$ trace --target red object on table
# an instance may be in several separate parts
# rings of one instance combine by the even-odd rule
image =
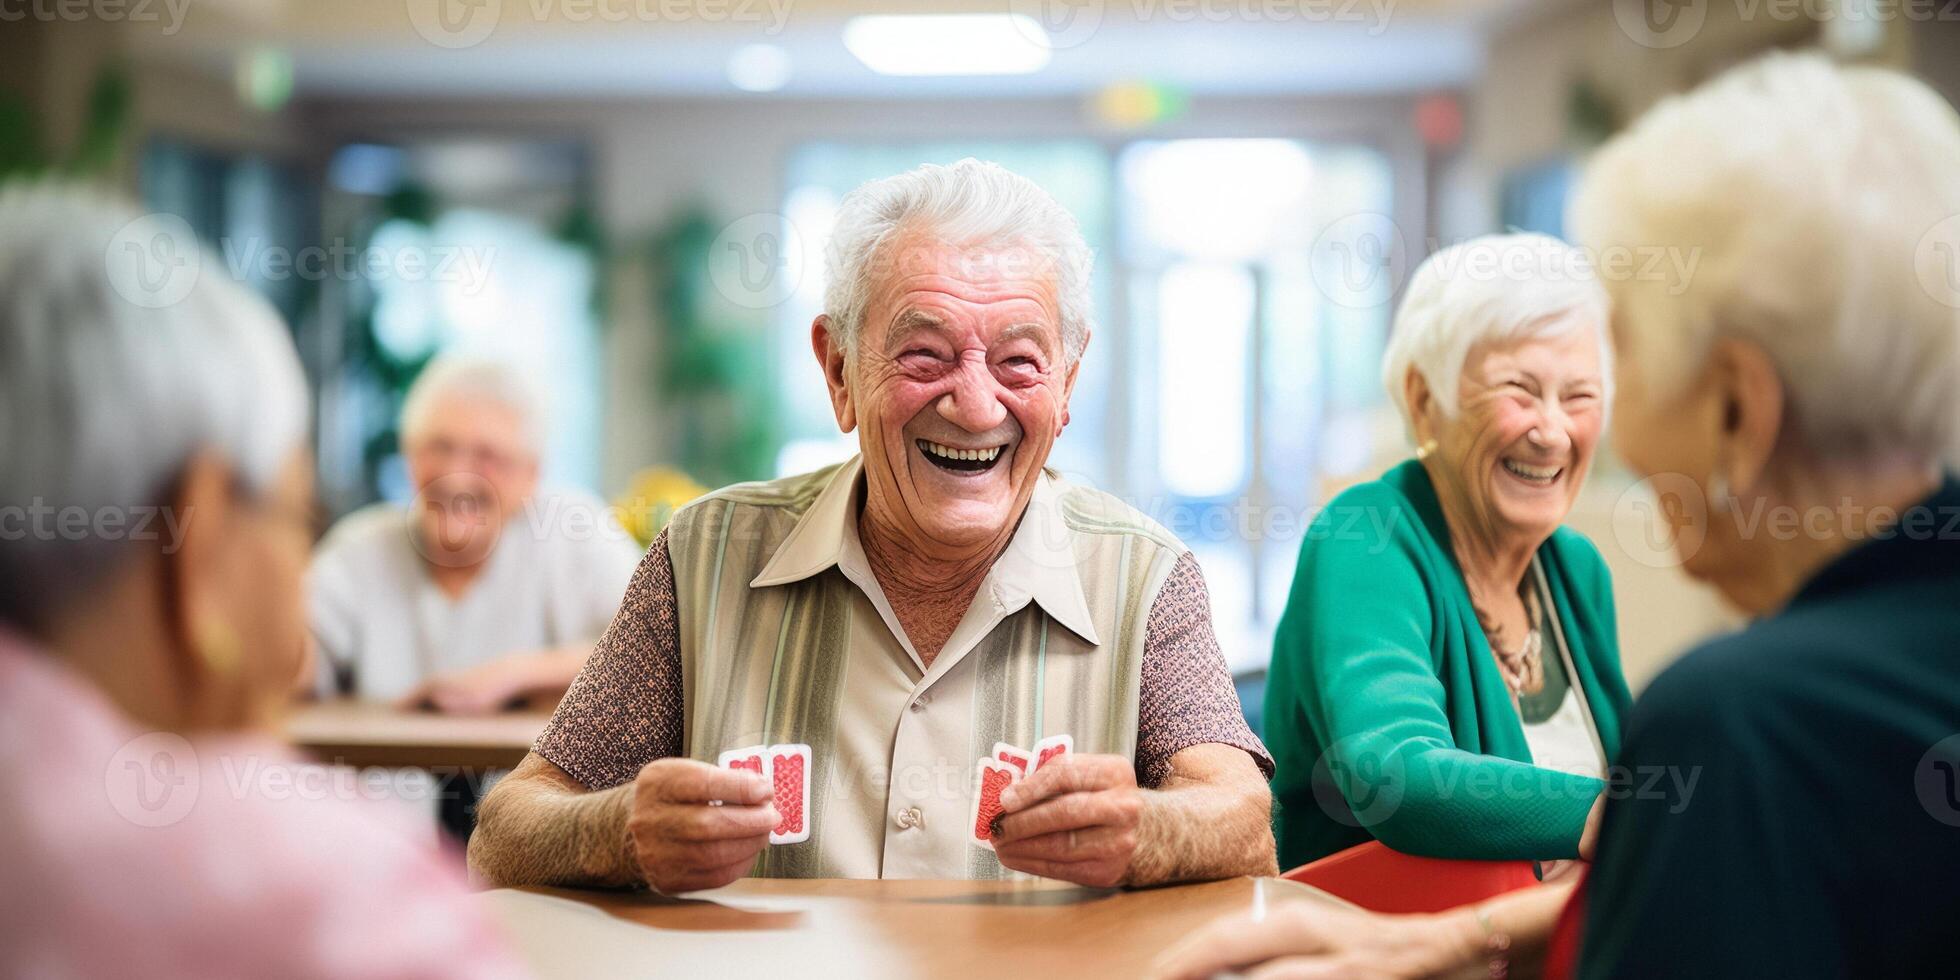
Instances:
[[[1545,980],[1567,980],[1577,975],[1579,953],[1584,931],[1590,875],[1589,869],[1582,878],[1562,910],[1547,948],[1543,972]]]
[[[1539,883],[1532,861],[1492,861],[1447,859],[1415,856],[1391,849],[1379,842],[1369,842],[1333,854],[1284,873],[1283,878],[1315,887],[1371,911],[1387,913],[1433,913],[1486,899]]]

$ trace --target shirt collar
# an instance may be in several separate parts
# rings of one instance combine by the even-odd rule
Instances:
[[[1020,523],[1008,545],[989,572],[981,590],[1002,606],[1014,610],[1032,599],[1046,614],[1093,646],[1099,642],[1078,575],[1073,533],[1066,521],[1061,495],[1050,473],[1040,472]],[[861,457],[855,456],[837,470],[750,585],[754,588],[781,585],[809,578],[831,567],[865,562],[856,526],[863,485]],[[876,584],[867,567],[864,578]]]

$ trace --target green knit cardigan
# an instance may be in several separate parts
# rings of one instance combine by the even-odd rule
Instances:
[[[1312,521],[1304,541],[1288,603],[1277,631],[1265,704],[1266,741],[1277,765],[1275,830],[1282,868],[1290,868],[1373,838],[1408,854],[1453,858],[1542,860],[1574,857],[1588,811],[1605,784],[1600,780],[1533,767],[1522,726],[1473,609],[1433,485],[1423,467],[1412,459],[1338,496]],[[1561,526],[1538,550],[1581,687],[1608,760],[1615,758],[1630,697],[1620,668],[1610,576],[1596,548],[1580,534]]]

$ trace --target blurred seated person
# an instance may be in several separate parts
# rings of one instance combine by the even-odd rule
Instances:
[[[556,698],[570,684],[614,614],[639,557],[639,549],[598,500],[582,494],[537,493],[542,426],[535,394],[515,368],[496,360],[444,356],[429,365],[413,383],[404,402],[399,432],[415,497],[409,507],[378,503],[343,517],[319,545],[308,580],[312,630],[322,656],[348,693],[464,714],[494,713],[528,697]]]
[[[267,736],[300,669],[306,637],[300,587],[312,535],[305,385],[293,346],[272,308],[227,278],[218,257],[160,270],[152,255],[181,260],[194,243],[163,241],[168,229],[76,186],[0,184],[0,474],[0,515],[8,532],[0,556],[0,735],[0,975],[11,977],[504,977],[518,975],[466,889],[460,868],[419,843],[412,824],[355,794],[336,801],[298,791],[312,767]],[[153,248],[121,248],[131,232]]]
[[[1571,227],[1599,255],[1669,247],[1698,257],[1655,274],[1606,277],[1620,359],[1616,447],[1659,496],[1681,568],[1755,619],[1746,629],[1705,642],[1659,674],[1633,706],[1617,763],[1631,778],[1608,796],[1595,862],[1584,879],[1578,977],[1952,977],[1952,925],[1960,919],[1960,781],[1960,483],[1950,468],[1960,436],[1960,253],[1960,116],[1921,82],[1887,69],[1836,66],[1820,56],[1777,55],[1729,72],[1690,95],[1665,102],[1597,152],[1571,206]],[[1289,913],[1258,924],[1240,918],[1211,926],[1164,962],[1161,975],[1196,978],[1235,968],[1256,975],[1417,976],[1543,954],[1565,887],[1551,884],[1437,916]]]
[[[997,878],[1016,871],[1095,886],[1142,885],[1273,871],[1265,749],[1247,728],[1213,628],[1199,565],[1175,537],[1128,505],[1045,472],[1090,335],[1090,253],[1073,217],[1030,180],[972,159],[870,182],[845,197],[828,249],[825,311],[812,323],[812,345],[842,431],[858,433],[859,454],[818,472],[721,489],[680,510],[648,553],[612,626],[528,758],[487,796],[470,853],[474,869],[500,884],[647,885],[666,893],[717,887],[742,877]],[[715,765],[723,750],[790,742],[811,747],[810,786],[807,841],[769,845],[778,814],[769,779]],[[1052,735],[1071,734],[1075,749],[1004,789],[992,850],[973,845],[976,766],[998,740],[1027,748]]]
[[[1595,545],[1562,524],[1587,479],[1604,428],[1612,379],[1606,298],[1581,252],[1555,238],[1523,234],[1475,238],[1440,251],[1417,268],[1399,308],[1383,367],[1384,382],[1417,446],[1415,458],[1337,496],[1321,511],[1305,537],[1287,607],[1276,632],[1264,717],[1276,761],[1277,835],[1281,866],[1291,868],[1374,838],[1403,852],[1435,857],[1548,861],[1583,857],[1629,696],[1621,671],[1610,575]]]

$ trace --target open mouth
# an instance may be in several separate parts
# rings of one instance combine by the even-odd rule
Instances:
[[[1523,482],[1536,486],[1550,486],[1555,483],[1563,472],[1563,467],[1546,467],[1532,466],[1505,458],[1501,462],[1506,471]]]
[[[940,468],[957,472],[982,472],[990,469],[999,461],[1004,445],[981,449],[961,449],[918,438],[916,444],[925,458]]]

